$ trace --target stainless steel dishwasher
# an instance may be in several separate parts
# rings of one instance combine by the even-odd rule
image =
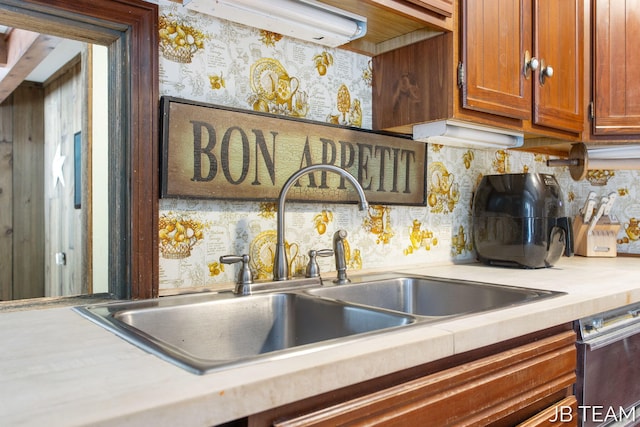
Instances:
[[[638,303],[582,319],[575,323],[579,335],[578,346],[578,360],[576,393],[578,405],[577,417],[581,426],[640,426],[640,303]]]

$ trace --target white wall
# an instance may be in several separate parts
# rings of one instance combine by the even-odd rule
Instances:
[[[93,84],[92,107],[92,174],[91,178],[92,186],[92,216],[93,228],[92,232],[93,252],[93,293],[99,293],[108,292],[108,229],[109,225],[108,200],[108,76],[108,63],[107,46],[92,45],[93,55],[92,74]]]

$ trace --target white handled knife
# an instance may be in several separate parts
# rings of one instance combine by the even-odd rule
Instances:
[[[596,202],[595,199],[588,199],[583,208],[582,214],[583,216],[583,223],[585,224],[589,223],[589,222],[591,218],[592,217]]]
[[[583,222],[588,223],[590,219],[593,214],[593,212],[595,205],[595,200],[596,194],[594,191],[590,191],[585,202],[584,206],[581,208],[580,213],[583,217]]]
[[[608,198],[603,214],[604,215],[609,216],[610,214],[611,209],[613,206],[618,196],[617,192],[612,192],[607,196]]]
[[[602,197],[601,202],[597,211],[595,215],[591,218],[590,223],[588,230],[588,234],[592,234],[592,232],[595,226],[602,216],[609,200],[607,196],[603,196],[605,197]]]

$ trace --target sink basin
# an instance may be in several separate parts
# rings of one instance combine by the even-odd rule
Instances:
[[[288,355],[296,352],[325,348],[375,332],[413,323],[417,320],[411,316],[332,301],[298,293],[269,293],[238,297],[228,294],[197,295],[161,298],[154,300],[107,304],[75,308],[78,312],[107,328],[128,341],[146,350],[195,373],[200,374],[241,363]]]
[[[244,364],[277,359],[329,348],[378,334],[391,333],[398,328],[414,324],[434,323],[440,320],[528,303],[563,293],[430,277],[388,273],[353,278],[354,283],[341,285],[307,279],[257,283],[251,296],[237,296],[229,292],[183,295],[146,300],[99,304],[74,308],[77,312],[144,350],[194,373],[201,374]]]
[[[535,301],[561,294],[556,292],[456,280],[414,276],[373,279],[366,279],[360,283],[307,290],[309,294],[344,302],[353,303],[422,316],[437,317],[454,316],[487,311]]]

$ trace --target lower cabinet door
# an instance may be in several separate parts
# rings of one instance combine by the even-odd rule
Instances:
[[[577,406],[577,401],[576,397],[572,395],[540,412],[524,422],[518,425],[518,427],[532,427],[555,426],[559,426],[574,427],[578,425]]]
[[[465,425],[474,426],[500,425],[513,426],[526,421],[525,426],[544,425],[555,416],[554,407],[571,395],[575,377],[576,359],[575,336],[574,331],[566,331],[550,337],[451,368],[294,418],[279,421],[273,424],[282,427],[305,426],[375,425],[396,426],[418,425],[431,426]]]

